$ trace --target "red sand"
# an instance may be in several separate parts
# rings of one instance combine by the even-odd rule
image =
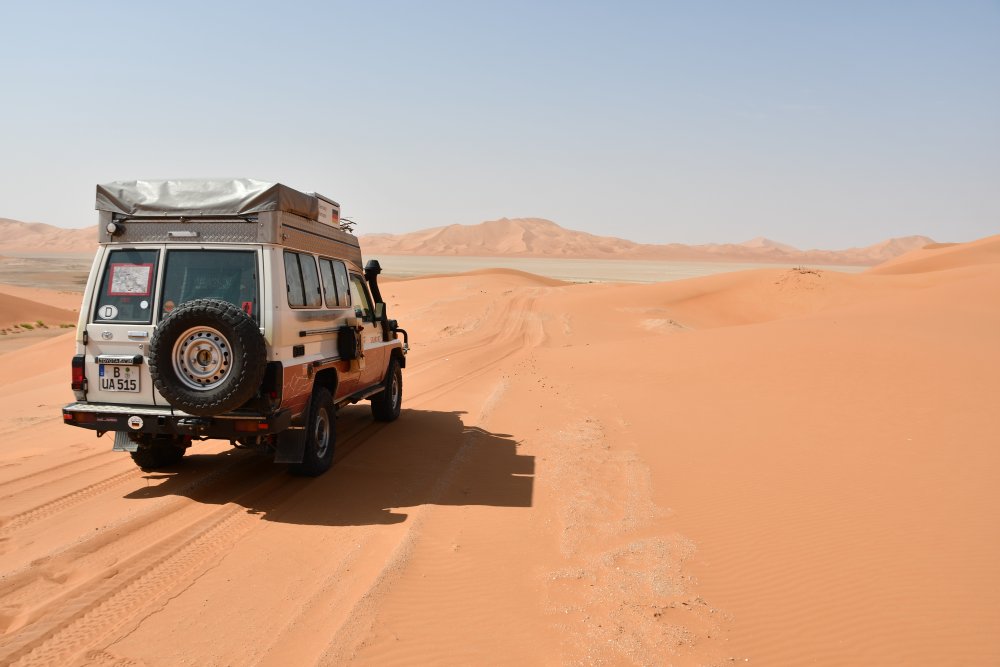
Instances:
[[[383,293],[413,339],[400,421],[376,426],[363,405],[341,411],[337,464],[317,481],[291,478],[277,465],[219,443],[203,443],[174,472],[143,474],[105,438],[59,424],[59,405],[67,400],[72,334],[0,355],[0,430],[6,437],[0,460],[0,628],[0,664],[196,665],[423,664],[755,664],[774,665],[995,664],[1000,662],[1000,501],[997,405],[1000,388],[1000,236],[974,243],[926,249],[865,274],[763,270],[655,285],[567,285],[510,271],[388,282]]]

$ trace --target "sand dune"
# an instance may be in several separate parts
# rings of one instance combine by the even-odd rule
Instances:
[[[995,264],[1000,261],[1000,234],[964,244],[933,244],[906,254],[872,270],[871,273],[883,275],[923,273],[973,266]]]
[[[995,404],[1000,392],[1000,253],[994,236],[975,243],[925,249],[863,274],[769,269],[652,285],[570,284],[506,270],[385,282],[390,313],[410,331],[413,347],[405,375],[404,414],[395,424],[376,426],[362,405],[340,411],[337,464],[317,481],[292,478],[267,461],[217,442],[201,444],[175,472],[145,475],[93,434],[61,425],[57,407],[67,399],[71,334],[0,356],[0,432],[6,436],[0,460],[0,625],[0,664],[135,665],[487,664],[874,665],[998,664],[1000,647],[992,628],[1000,627],[1000,495]]]
[[[96,225],[81,229],[68,229],[42,223],[29,223],[0,218],[0,252],[78,253],[94,252],[98,244]]]
[[[23,323],[35,325],[40,321],[45,325],[75,324],[77,320],[77,313],[71,310],[46,303],[27,299],[5,293],[3,289],[0,289],[0,328],[6,328]],[[80,298],[77,294],[75,301],[78,305]]]
[[[795,263],[859,265],[874,265],[930,243],[931,239],[921,236],[890,239],[868,247],[834,251],[824,250],[802,250],[761,237],[742,243],[693,245],[673,244],[658,245],[642,244],[614,237],[597,235],[566,229],[549,220],[534,218],[503,218],[474,225],[455,224],[404,234],[373,234],[362,236],[362,244],[368,253],[464,256],[500,256],[663,260],[684,261],[724,261],[758,263]]]

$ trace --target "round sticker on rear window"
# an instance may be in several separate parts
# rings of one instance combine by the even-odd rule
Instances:
[[[104,305],[99,308],[98,316],[102,319],[113,319],[117,318],[119,312],[116,306],[112,305]]]

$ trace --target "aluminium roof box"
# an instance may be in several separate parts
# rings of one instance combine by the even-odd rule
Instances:
[[[99,244],[161,243],[234,244],[245,243],[275,244],[291,249],[315,253],[352,262],[360,268],[362,260],[358,238],[340,226],[339,204],[322,196],[306,194],[285,185],[247,179],[159,180],[155,181],[121,181],[97,186],[96,208],[101,212],[97,231]]]
[[[242,216],[271,211],[280,211],[331,224],[339,224],[339,204],[322,196],[304,193],[279,183],[274,183],[245,178],[233,179],[191,179],[118,181],[97,186],[96,209],[126,216],[152,217]]]

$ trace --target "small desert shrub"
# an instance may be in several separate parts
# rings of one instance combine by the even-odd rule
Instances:
[[[75,328],[76,325],[68,323],[63,323],[65,324],[60,324],[59,327],[63,329],[71,328]]]
[[[33,324],[29,323],[21,323],[19,326],[24,329],[28,330],[32,330],[35,328]]]

